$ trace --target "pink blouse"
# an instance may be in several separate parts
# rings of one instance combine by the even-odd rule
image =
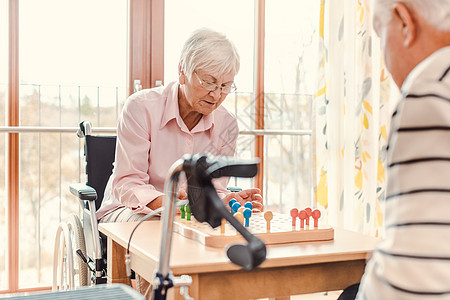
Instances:
[[[163,194],[164,184],[169,170],[173,163],[185,154],[203,153],[207,152],[214,155],[227,156],[234,156],[239,129],[236,120],[222,105],[208,115],[204,115],[198,124],[190,132],[180,116],[178,104],[178,83],[174,82],[165,87],[143,90],[132,95],[126,101],[121,116],[118,121],[116,154],[113,172],[106,187],[102,204],[97,213],[98,220],[109,212],[121,207],[127,206],[137,212],[148,213],[152,211],[146,205],[159,196]],[[226,189],[229,178],[221,178],[214,181],[217,192],[223,196],[228,193]]]

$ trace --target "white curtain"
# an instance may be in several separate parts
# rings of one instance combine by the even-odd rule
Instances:
[[[386,171],[386,151],[389,123],[389,102],[391,81],[381,57],[379,41],[372,27],[369,0],[347,0],[343,1],[331,0],[322,0],[320,20],[319,72],[317,90],[314,99],[313,145],[314,149],[314,185],[316,206],[324,212],[325,221],[332,225],[376,236],[382,235],[383,211],[382,204],[385,198]]]

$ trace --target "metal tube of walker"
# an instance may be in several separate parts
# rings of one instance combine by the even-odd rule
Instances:
[[[162,236],[160,252],[160,258],[157,273],[161,274],[165,279],[169,272],[169,267],[171,247],[173,228],[173,223],[175,218],[176,210],[177,192],[179,175],[183,170],[183,166],[184,160],[180,159],[174,163],[169,171],[169,173],[165,183],[165,208],[163,214],[163,221]]]

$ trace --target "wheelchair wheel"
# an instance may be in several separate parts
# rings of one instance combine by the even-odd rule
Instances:
[[[80,249],[85,257],[87,257],[86,252],[85,239],[83,229],[80,220],[78,216],[74,214],[69,216],[68,225],[70,233],[72,245],[73,257],[74,279],[74,287],[76,288],[81,286],[85,286],[89,284],[89,272],[88,268],[76,252],[77,249]]]
[[[61,223],[58,227],[56,235],[54,252],[53,271],[53,283],[52,288],[54,291],[59,290],[66,290],[73,288],[74,275],[73,277],[73,261],[72,252],[69,229],[66,223]]]
[[[86,252],[83,230],[79,218],[75,215],[70,215],[68,223],[61,223],[58,228],[55,241],[53,271],[53,290],[70,290],[88,284],[88,270],[86,265],[78,256],[75,251],[80,248],[84,255]]]

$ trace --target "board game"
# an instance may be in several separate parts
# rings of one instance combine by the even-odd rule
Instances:
[[[301,228],[300,220],[298,218],[293,227],[293,218],[288,214],[272,213],[273,217],[267,222],[263,213],[254,213],[249,220],[249,226],[245,228],[264,241],[266,245],[301,242],[320,241],[334,240],[334,230],[332,227],[319,225],[316,228],[312,223]],[[190,221],[177,214],[174,224],[174,232],[183,235],[183,236],[197,241],[207,246],[214,247],[223,247],[236,242],[243,242],[245,239],[227,222],[224,226],[220,226],[214,229],[208,223],[200,223],[192,216]]]

